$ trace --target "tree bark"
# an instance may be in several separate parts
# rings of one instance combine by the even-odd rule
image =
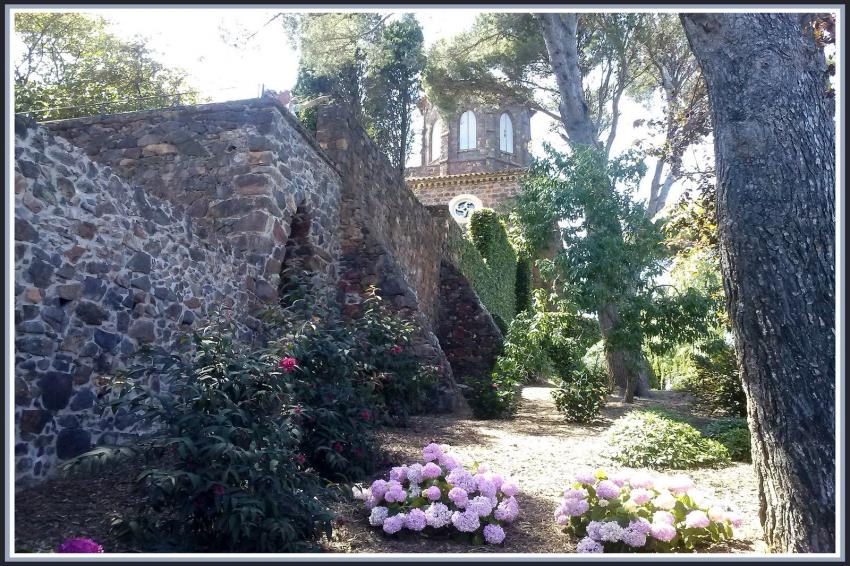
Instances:
[[[835,125],[826,91],[826,67],[823,54],[806,28],[807,17],[799,14],[686,14],[681,17],[688,39],[706,78],[714,128],[718,193],[717,210],[722,275],[752,432],[753,462],[759,483],[761,515],[766,541],[772,549],[785,552],[835,552],[835,257]]]
[[[559,112],[570,142],[579,145],[595,147],[604,150],[606,146],[598,138],[598,130],[591,118],[584,94],[582,78],[578,62],[577,32],[578,14],[545,13],[536,15],[541,25],[551,67],[557,83],[560,96]],[[609,388],[621,387],[624,401],[630,403],[636,393],[646,395],[648,387],[640,387],[639,374],[633,370],[635,363],[641,359],[641,351],[631,352],[620,349],[606,349],[606,367],[609,378]],[[619,319],[617,305],[613,302],[599,307],[597,314],[603,338],[607,343]]]

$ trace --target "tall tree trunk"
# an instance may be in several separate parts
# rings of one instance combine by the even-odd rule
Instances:
[[[713,120],[718,183],[717,212],[722,274],[748,408],[753,444],[753,462],[759,483],[761,515],[766,541],[773,550],[792,552],[833,552],[835,548],[835,284],[834,277],[835,199],[834,120],[826,94],[826,65],[801,14],[686,14],[681,16],[688,38],[706,79]]]
[[[571,143],[605,149],[605,145],[599,140],[597,126],[592,121],[585,98],[580,70],[578,64],[577,28],[578,14],[547,13],[536,15],[541,24],[550,64],[557,83],[560,96],[559,114]],[[633,365],[642,358],[641,351],[629,352],[619,348],[606,349],[606,367],[611,388],[615,385],[621,387],[625,402],[632,402],[635,393],[646,394],[646,388],[641,388]],[[617,305],[613,302],[599,307],[597,314],[603,339],[607,342],[619,319]]]

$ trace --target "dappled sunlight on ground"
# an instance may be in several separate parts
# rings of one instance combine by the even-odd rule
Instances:
[[[388,429],[379,433],[379,441],[393,465],[421,460],[420,449],[430,442],[449,445],[469,463],[476,461],[487,463],[494,471],[515,477],[521,490],[517,498],[520,505],[520,514],[517,522],[506,530],[507,536],[503,548],[478,547],[443,539],[428,539],[406,532],[391,538],[367,525],[361,503],[340,506],[343,523],[335,534],[330,548],[343,552],[573,552],[574,542],[554,524],[553,514],[566,484],[581,466],[617,468],[603,454],[605,432],[615,419],[635,408],[662,407],[698,421],[700,417],[690,417],[688,398],[681,393],[670,391],[654,391],[649,399],[638,399],[630,407],[612,396],[599,422],[591,425],[568,424],[554,407],[550,387],[524,387],[522,402],[515,419],[478,421],[465,415],[461,418],[446,415],[414,417],[409,428]],[[748,518],[734,542],[714,550],[718,552],[763,552],[762,534],[758,519],[757,488],[751,465],[737,464],[718,470],[685,471],[703,491],[721,500],[727,500]]]

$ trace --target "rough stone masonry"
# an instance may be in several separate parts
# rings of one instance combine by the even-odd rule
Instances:
[[[401,314],[414,320],[419,328],[416,350],[424,361],[442,368],[442,380],[434,408],[451,411],[461,402],[452,368],[465,367],[458,352],[447,358],[439,342],[441,314],[484,310],[471,288],[460,292],[455,287],[469,285],[462,277],[444,281],[446,223],[431,217],[352,118],[335,106],[322,111],[317,142],[284,108],[269,100],[253,100],[60,121],[39,126],[19,119],[15,125],[15,444],[16,486],[48,476],[58,463],[100,443],[113,443],[134,432],[135,418],[122,414],[102,418],[93,408],[105,382],[144,345],[170,350],[180,349],[181,338],[212,316],[226,316],[236,323],[238,340],[255,344],[262,323],[253,315],[276,299],[280,272],[293,246],[308,256],[314,284],[355,316],[366,285],[376,284]],[[488,328],[480,338],[494,344],[502,337]],[[487,326],[493,322],[485,312],[473,318]]]

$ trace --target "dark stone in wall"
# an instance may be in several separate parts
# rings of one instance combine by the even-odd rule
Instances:
[[[39,386],[41,389],[41,397],[43,406],[47,409],[57,411],[66,407],[72,392],[73,384],[73,378],[71,374],[55,371],[49,371],[39,381]]]
[[[56,441],[56,453],[59,459],[69,459],[77,456],[91,449],[91,435],[89,431],[81,428],[64,429],[58,433]]]
[[[76,315],[84,322],[91,325],[99,325],[110,317],[109,316],[108,312],[97,304],[89,301],[81,301],[77,306],[75,310]]]

